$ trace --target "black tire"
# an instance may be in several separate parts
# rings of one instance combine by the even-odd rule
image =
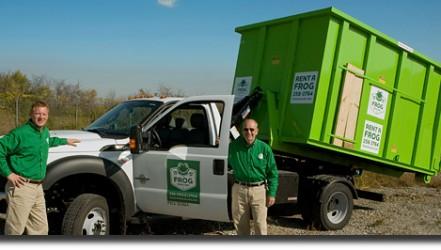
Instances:
[[[86,193],[87,194],[82,194],[75,198],[68,208],[64,216],[61,233],[65,235],[108,235],[110,230],[109,215],[109,210],[106,199],[102,196],[94,194]]]
[[[332,183],[323,188],[321,192],[320,199],[322,202],[318,201],[315,205],[313,209],[314,216],[314,227],[321,230],[337,230],[341,229],[346,226],[350,219],[352,214],[353,206],[353,196],[351,191],[347,185],[340,183]]]

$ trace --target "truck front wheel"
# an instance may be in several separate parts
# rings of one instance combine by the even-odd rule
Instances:
[[[353,198],[351,190],[344,184],[340,183],[333,183],[323,188],[320,197],[320,201],[315,204],[314,210],[314,227],[324,230],[337,230],[341,229],[348,223],[350,219],[352,214],[353,204]]]
[[[108,235],[110,226],[109,223],[109,208],[106,199],[102,196],[95,194],[85,193],[87,194],[82,194],[75,198],[68,208],[65,214],[62,225],[62,234],[67,235]]]

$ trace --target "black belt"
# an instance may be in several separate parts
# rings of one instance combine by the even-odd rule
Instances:
[[[264,181],[258,182],[244,182],[236,181],[235,179],[234,183],[244,186],[251,187],[261,186],[262,185],[266,183]]]
[[[26,182],[34,184],[43,184],[43,181],[42,180],[38,181],[33,180],[29,179],[26,179]]]

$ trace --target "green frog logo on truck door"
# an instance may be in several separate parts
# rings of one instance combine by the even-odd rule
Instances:
[[[200,187],[199,178],[199,161],[170,160],[167,161],[167,180],[168,178],[167,197],[168,201],[173,201],[185,203],[192,203],[199,204]]]
[[[183,162],[179,162],[177,166],[177,167],[172,168],[170,169],[170,173],[171,185],[183,191],[186,191],[195,187],[196,185],[196,180],[197,172],[189,167],[188,163]]]

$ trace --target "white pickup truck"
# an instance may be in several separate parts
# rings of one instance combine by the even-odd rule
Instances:
[[[230,190],[232,181],[227,158],[232,124],[237,123],[244,111],[248,111],[251,103],[247,101],[234,105],[232,94],[223,96],[203,96],[180,99],[175,98],[155,99],[138,99],[124,102],[111,110],[82,131],[52,131],[53,136],[79,138],[82,142],[76,147],[63,146],[51,149],[49,155],[47,174],[44,185],[51,234],[88,235],[125,234],[128,223],[148,222],[149,218],[162,215],[218,221],[230,221]],[[319,173],[300,175],[294,170],[283,170],[284,165],[296,164],[297,159],[284,155],[275,154],[279,167],[279,186],[276,199],[276,204],[270,212],[275,213],[291,214],[300,211],[304,219],[324,229],[338,229],[344,227],[350,219],[353,205],[352,199],[357,197],[357,191],[353,188],[352,173],[327,173],[320,169]],[[301,209],[293,209],[293,205]]]
[[[230,221],[231,188],[232,182],[231,174],[228,170],[228,151],[230,140],[230,134],[238,134],[234,126],[254,107],[262,95],[257,90],[252,94],[233,105],[233,96],[203,96],[186,98],[156,114],[132,129],[129,144],[133,159],[134,187],[137,207],[144,213],[168,215],[218,221]],[[358,198],[358,193],[353,184],[353,173],[351,169],[345,171],[321,165],[311,166],[308,160],[294,157],[288,153],[274,152],[279,169],[279,185],[276,197],[276,205],[268,211],[274,215],[291,215],[299,211],[306,222],[318,228],[328,230],[341,229],[347,224],[352,214],[353,198]],[[191,123],[190,129],[177,136],[179,140],[174,140],[173,131],[167,138],[161,128],[163,124],[168,124],[171,118],[178,125],[183,119],[185,124]],[[373,194],[363,193],[366,197]],[[179,130],[175,127],[172,131]]]

